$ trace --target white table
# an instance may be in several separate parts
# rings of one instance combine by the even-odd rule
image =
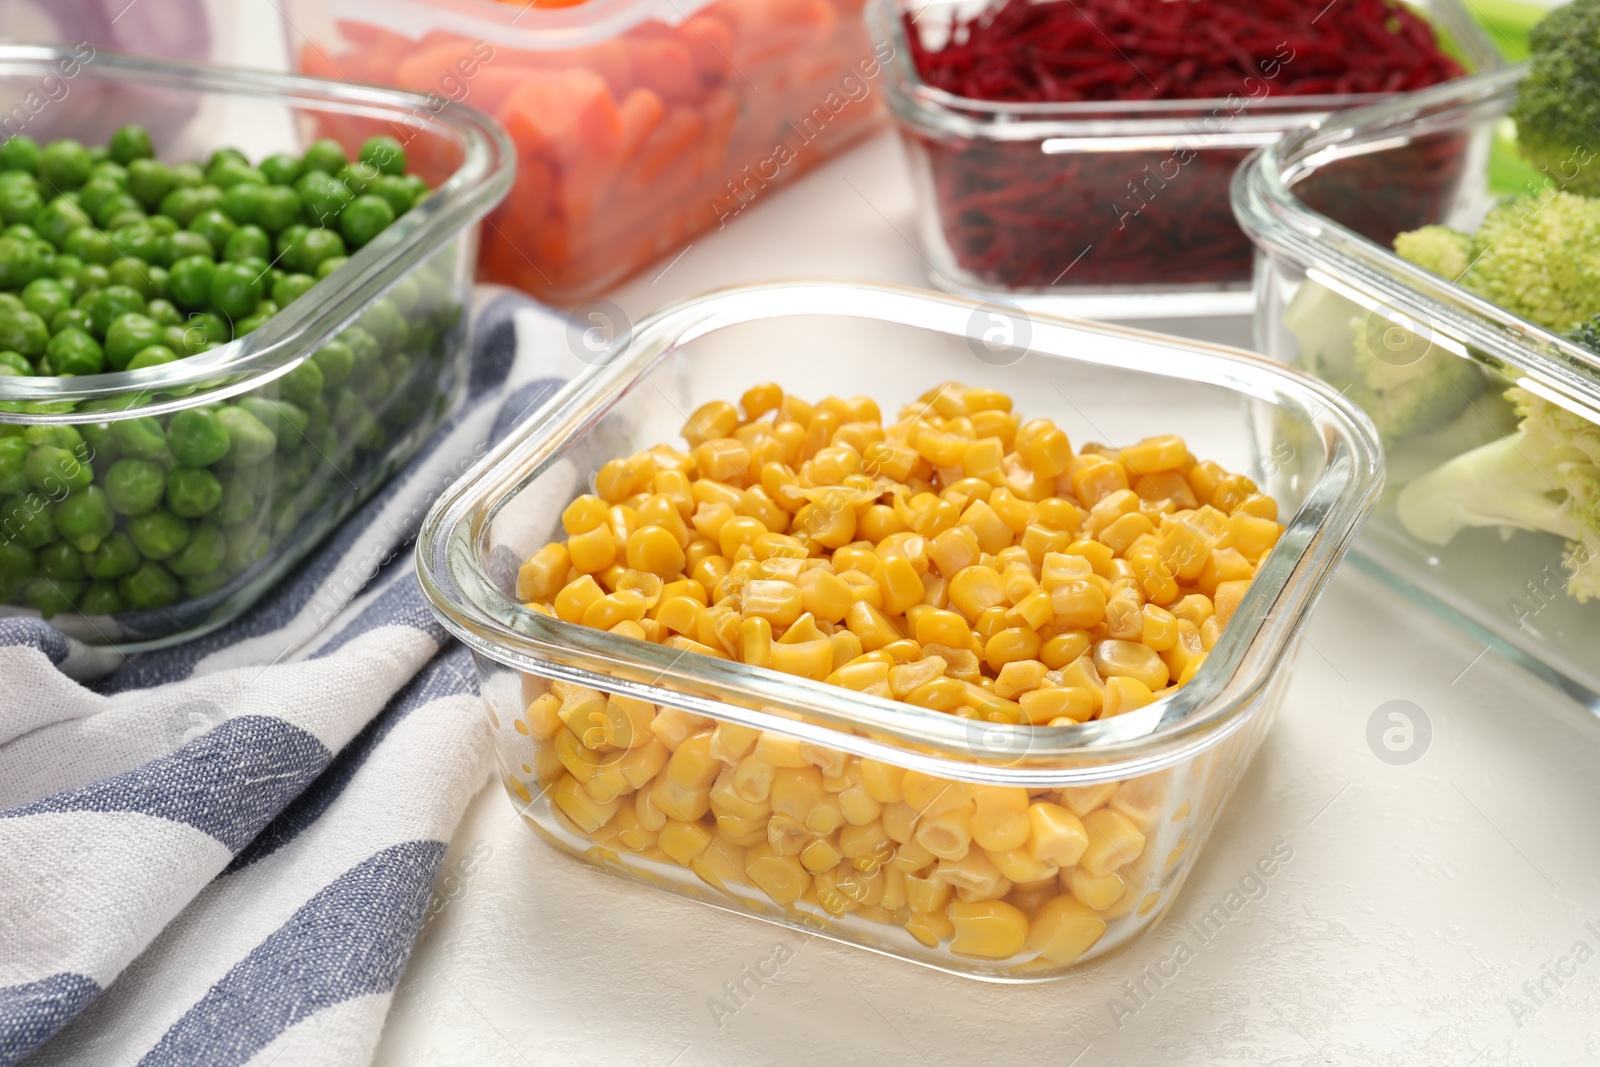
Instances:
[[[421,934],[376,1058],[379,1065],[588,1064],[688,1067],[701,1064],[925,1064],[1340,1063],[1366,1065],[1571,1064],[1600,1055],[1600,721],[1347,565],[1331,585],[1311,625],[1284,710],[1165,923],[1129,951],[1076,977],[1042,986],[1001,987],[960,980],[614,881],[559,855],[522,826],[496,784],[474,800],[446,858],[437,889],[445,903]],[[648,270],[612,296],[635,319],[666,302],[737,282],[808,274],[923,283],[927,268],[912,241],[912,195],[897,144],[887,134],[867,142],[787,189],[768,192],[724,231],[698,238],[677,261]],[[1400,767],[1380,760],[1367,743],[1368,718],[1389,700],[1411,701],[1431,723],[1432,740],[1421,760]],[[1293,854],[1209,941],[1199,942],[1186,926],[1224,900],[1275,846]],[[781,942],[794,956],[729,1017],[713,1018],[712,998],[734,1007],[723,986],[770,957]],[[282,63],[274,11],[262,0],[238,9],[261,66]],[[1248,323],[1235,319],[1172,324],[1213,340],[1248,343]],[[1173,976],[1173,957],[1181,937],[1195,953]]]

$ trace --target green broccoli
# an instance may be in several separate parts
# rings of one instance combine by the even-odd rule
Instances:
[[[1397,498],[1397,515],[1405,529],[1422,541],[1444,545],[1467,526],[1490,526],[1553,533],[1569,542],[1565,566],[1568,593],[1582,602],[1600,593],[1600,427],[1524,389],[1512,388],[1506,393],[1521,421],[1516,433],[1456,457],[1403,488]]]
[[[1571,331],[1568,336],[1571,341],[1600,355],[1600,313],[1584,322]]]
[[[1393,249],[1403,258],[1447,279],[1454,281],[1466,273],[1471,261],[1471,235],[1444,226],[1431,225],[1396,236]]]
[[[1544,16],[1529,32],[1529,49],[1533,73],[1521,82],[1511,114],[1518,128],[1518,138],[1523,155],[1566,188],[1588,195],[1600,194],[1600,167],[1593,165],[1600,140],[1600,0],[1577,0]]]
[[[1470,267],[1459,280],[1463,286],[1521,317],[1555,332],[1567,332],[1600,309],[1600,201],[1562,191],[1505,200],[1491,209],[1471,240]]]
[[[1381,312],[1366,310],[1323,286],[1310,281],[1301,288],[1285,313],[1284,324],[1298,339],[1301,365],[1343,391],[1371,416],[1387,448],[1403,439],[1440,428],[1463,410],[1482,389],[1482,374],[1475,365],[1432,343],[1425,334],[1414,333]]]

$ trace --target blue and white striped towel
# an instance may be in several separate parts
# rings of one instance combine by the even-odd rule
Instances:
[[[498,296],[480,314],[468,400],[416,459],[269,597],[235,623],[195,642],[123,661],[73,643],[37,619],[0,619],[0,1067],[16,1064],[360,1064],[368,1061],[430,895],[435,872],[466,802],[487,774],[489,749],[469,656],[432,619],[414,576],[408,542],[437,493],[551,392],[571,366],[561,320],[520,297]]]

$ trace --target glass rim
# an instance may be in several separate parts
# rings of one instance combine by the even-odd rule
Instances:
[[[974,139],[1021,141],[1063,138],[1079,142],[1062,151],[1126,150],[1130,139],[1166,138],[1159,147],[1219,148],[1264,146],[1286,131],[1317,123],[1333,113],[1394,98],[1395,93],[1354,93],[1295,96],[1272,95],[1163,100],[1032,103],[989,101],[964,97],[931,86],[923,80],[912,59],[901,13],[901,0],[867,0],[867,17],[872,36],[894,47],[885,82],[889,105],[899,119],[921,132]],[[1504,66],[1504,57],[1457,0],[1433,0],[1429,10],[1466,55],[1470,75]],[[1208,117],[1218,117],[1227,129],[1213,132],[1196,128]],[[1248,107],[1229,108],[1235,98],[1250,101]]]
[[[492,0],[320,0],[334,17],[373,26],[416,40],[440,30],[529,51],[556,52],[585,47],[608,40],[650,20],[673,26],[685,22],[708,4],[708,0],[590,0],[561,7],[543,8],[531,4],[514,5]]]
[[[1143,709],[1115,718],[1062,727],[1010,726],[972,721],[730,661],[702,657],[553,619],[529,610],[499,590],[483,563],[489,528],[500,508],[563,455],[567,443],[586,432],[658,363],[679,347],[720,328],[767,319],[814,315],[887,322],[959,337],[980,301],[881,283],[794,280],[734,287],[668,306],[620,340],[611,358],[571,381],[443,494],[424,521],[417,539],[417,576],[437,617],[476,654],[532,674],[589,685],[940,775],[976,781],[1067,783],[1146,773],[1190,757],[1229,734],[1242,723],[1288,652],[1321,588],[1378,497],[1384,475],[1377,431],[1357,407],[1318,379],[1249,353],[1128,328],[1032,315],[1032,354],[1073,364],[1119,367],[1222,388],[1302,414],[1326,450],[1324,467],[1234,615],[1249,625],[1230,625],[1192,682]],[[1097,357],[1079,342],[1110,337],[1139,343],[1150,363],[1136,366],[1115,355]]]
[[[91,62],[62,46],[0,43],[0,74],[47,74],[63,59],[81,64],[79,76],[103,83],[257,98],[386,120],[447,136],[462,148],[461,164],[430,195],[349,258],[347,264],[253,331],[205,353],[157,366],[82,376],[0,377],[0,403],[63,407],[67,410],[0,411],[0,424],[78,423],[89,413],[76,409],[81,402],[138,394],[153,397],[148,403],[92,412],[97,420],[108,421],[167,413],[246,393],[295,368],[310,352],[308,339],[319,339],[357,317],[361,309],[494,207],[511,187],[515,154],[507,134],[487,114],[455,102],[436,109],[421,94],[282,73],[155,59],[96,49]],[[153,396],[183,389],[186,395],[157,399]]]
[[[1589,420],[1600,423],[1600,354],[1593,352],[1415,264],[1311,208],[1293,192],[1297,181],[1329,162],[1391,146],[1398,140],[1443,129],[1508,102],[1530,67],[1518,63],[1337,116],[1319,128],[1293,132],[1274,145],[1259,150],[1243,163],[1232,179],[1231,196],[1235,217],[1262,252],[1289,256],[1303,264],[1313,279],[1409,330],[1422,323],[1434,344],[1490,367]]]

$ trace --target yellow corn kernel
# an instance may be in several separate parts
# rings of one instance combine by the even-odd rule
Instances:
[[[877,650],[904,637],[879,609],[858,598],[851,606],[845,618],[846,627],[861,640],[863,648],[869,651]]]
[[[914,817],[928,817],[966,806],[972,799],[972,786],[966,783],[935,777],[916,771],[904,771],[899,781],[901,797],[912,810]],[[863,766],[863,780],[869,782]]]
[[[1017,724],[1023,722],[1020,705],[1015,701],[997,696],[988,686],[994,684],[985,678],[982,683],[965,682],[965,706],[973,710],[978,718],[989,722]]]
[[[566,546],[559,542],[551,542],[528,558],[518,570],[516,589],[518,599],[523,601],[546,598],[554,595],[560,590],[571,562]]]
[[[1213,550],[1197,580],[1198,588],[1215,601],[1217,588],[1226,582],[1241,581],[1247,582],[1253,577],[1254,567],[1237,549],[1227,547]]]
[[[884,610],[892,615],[901,614],[908,608],[920,602],[924,592],[921,577],[908,559],[896,557],[885,561],[879,578],[884,600]]]
[[[1203,652],[1190,660],[1180,675],[1176,684],[1185,685],[1189,683],[1202,667],[1208,654]]]
[[[1021,951],[1027,939],[1029,926],[1027,916],[1015,907],[1000,900],[984,900],[971,902],[956,901],[949,904],[946,913],[954,929],[954,938],[949,949],[954,955],[987,959],[1006,959]]]
[[[837,795],[825,793],[808,811],[803,821],[807,830],[813,833],[826,836],[832,834],[845,824]]]
[[[636,529],[629,537],[626,551],[628,567],[655,575],[663,579],[677,578],[685,566],[686,558],[679,538],[667,529],[656,525],[646,525]]]
[[[1165,687],[1170,679],[1169,669],[1156,651],[1136,641],[1112,639],[1095,643],[1093,651],[1094,664],[1101,677],[1126,677],[1136,679],[1153,691]]]
[[[692,859],[689,866],[694,873],[712,887],[726,891],[729,885],[748,885],[748,880],[745,875],[746,851],[744,847],[719,835],[704,849]]]
[[[1143,643],[1158,653],[1167,651],[1177,643],[1179,632],[1179,620],[1170,611],[1153,604],[1146,604],[1141,611],[1141,629],[1140,638]]]
[[[973,791],[975,808],[972,823],[972,838],[984,850],[1005,851],[1022,847],[1029,838],[1030,826],[1028,796],[1024,789],[1013,787],[975,785]]]
[[[797,582],[803,610],[830,623],[838,623],[843,620],[855,599],[850,586],[836,575],[822,568],[801,572]]]
[[[731,403],[718,400],[703,404],[692,413],[680,432],[692,447],[713,439],[729,437],[740,423],[738,411]]]
[[[835,670],[856,661],[865,653],[859,638],[847,629],[838,629],[829,638],[832,651],[832,663]]]
[[[1030,659],[1009,662],[1003,665],[995,680],[995,695],[1007,699],[1018,699],[1023,694],[1039,688],[1043,683],[1048,670],[1044,662]]]
[[[1127,472],[1122,465],[1101,455],[1083,454],[1075,458],[1070,465],[1070,482],[1075,496],[1082,503],[1091,507],[1105,497],[1114,492],[1128,488]]]
[[[1078,658],[1088,651],[1091,645],[1091,638],[1086,631],[1074,629],[1065,633],[1059,633],[1043,642],[1038,658],[1051,670],[1060,669]]]
[[[712,730],[703,730],[687,738],[675,747],[667,764],[661,782],[688,792],[708,791],[724,765],[711,754]]]
[[[972,839],[972,810],[970,806],[964,806],[932,815],[924,815],[919,822],[912,839],[933,855],[941,859],[955,861],[963,859],[968,853]]]
[[[1090,629],[1104,620],[1107,608],[1107,596],[1093,580],[1069,580],[1056,585],[1050,593],[1055,625],[1076,629]]]
[[[782,907],[792,904],[811,886],[811,876],[796,856],[780,856],[773,852],[769,844],[759,844],[750,848],[746,855],[745,873],[751,882]]]
[[[776,775],[777,768],[759,755],[760,745],[758,741],[757,754],[748,755],[735,767],[731,785],[732,789],[741,799],[750,804],[763,804],[769,801],[771,787]]]
[[[935,948],[944,940],[951,938],[954,933],[954,926],[944,911],[921,912],[913,910],[911,917],[904,923],[904,928],[920,943],[929,948]]]
[[[1074,813],[1063,807],[1046,801],[1036,801],[1029,806],[1028,811],[1030,830],[1028,848],[1031,855],[1045,864],[1063,868],[1077,864],[1088,846],[1088,839],[1083,822]]]
[[[883,804],[895,803],[904,800],[903,781],[906,772],[904,768],[872,759],[863,758],[859,765],[862,783],[869,796]]]
[[[1028,948],[1038,953],[1040,957],[1061,965],[1074,963],[1096,944],[1106,930],[1106,921],[1074,896],[1060,895],[1045,903],[1033,917],[1026,942]]]
[[[832,645],[828,638],[794,643],[772,643],[769,647],[769,666],[774,670],[819,681],[826,680],[832,671],[833,658]]]
[[[1250,585],[1249,581],[1226,581],[1218,584],[1214,596],[1215,616],[1221,626],[1226,626],[1233,616]]]
[[[645,745],[655,739],[650,728],[656,714],[655,704],[635,698],[613,694],[605,702],[601,718],[603,737],[606,744],[616,748],[629,749]]]
[[[1086,815],[1081,823],[1088,836],[1088,844],[1077,861],[1079,866],[1095,875],[1113,873],[1125,864],[1135,862],[1144,851],[1146,838],[1136,825],[1124,815],[1109,808],[1100,808]]]
[[[669,750],[674,750],[692,736],[703,731],[708,731],[712,725],[712,720],[675,708],[661,707],[650,724],[650,729],[666,746]]]
[[[768,841],[769,816],[752,819],[724,813],[717,813],[713,803],[713,812],[716,816],[718,836],[742,848]]]
[[[827,839],[818,839],[813,841],[802,850],[799,856],[802,866],[808,871],[814,874],[829,870],[838,865],[842,857],[837,847]]]
[[[825,679],[830,683],[860,692],[881,683],[887,683],[890,667],[886,663],[875,662],[853,662],[839,668]]]
[[[606,595],[591,575],[585,575],[575,581],[568,583],[556,596],[554,604],[558,618],[571,623],[578,623],[589,606]]]
[[[641,789],[634,796],[634,807],[640,826],[648,831],[658,832],[666,825],[667,817],[656,804],[652,789]]]
[[[1116,873],[1096,874],[1079,867],[1075,867],[1060,873],[1062,887],[1068,890],[1075,899],[1088,908],[1103,912],[1112,907],[1125,896],[1127,888],[1125,881]]]
[[[754,801],[745,799],[736,786],[737,766],[724,766],[713,785],[709,797],[711,810],[719,816],[728,815],[748,820],[765,820],[771,813],[771,807],[765,798]]]
[[[1188,473],[1189,480],[1197,497],[1205,503],[1210,503],[1218,487],[1228,473],[1212,460],[1198,461]]]
[[[769,802],[774,813],[789,816],[799,823],[804,824],[807,814],[825,795],[821,772],[817,767],[778,768],[771,784]]]
[[[1211,651],[1219,640],[1224,627],[1220,618],[1214,615],[1202,624],[1199,631],[1202,645],[1205,652]]]
[[[730,722],[720,722],[713,729],[709,750],[714,758],[730,766],[735,766],[753,751],[760,736],[760,731],[752,727]]]
[[[752,666],[766,667],[771,665],[772,628],[767,619],[760,617],[743,618],[739,628],[739,648],[741,661]]]
[[[840,803],[841,812],[846,822],[852,826],[864,826],[874,824],[882,814],[883,803],[872,796],[863,783],[859,782],[850,786],[838,794]]]
[[[1075,686],[1057,686],[1035,690],[1021,695],[1019,701],[1025,721],[1036,726],[1063,724],[1058,720],[1068,720],[1072,722],[1085,722],[1092,717],[1097,706],[1094,693],[1087,688]]]
[[[1145,683],[1135,678],[1114,676],[1107,679],[1101,718],[1109,718],[1130,712],[1146,706],[1155,700],[1155,695]]]
[[[964,647],[971,638],[971,631],[965,620],[954,611],[933,608],[920,612],[916,617],[913,629],[916,640],[924,646],[943,645],[954,647]]]
[[[1057,866],[1037,859],[1024,847],[1008,850],[985,850],[985,855],[1005,879],[1019,885],[1048,883],[1052,891],[1056,886]]]
[[[593,834],[608,822],[620,806],[620,801],[614,799],[607,802],[599,802],[589,795],[578,781],[569,775],[560,778],[550,792],[554,806],[585,834]]]
[[[634,808],[623,804],[616,813],[613,820],[617,827],[617,839],[623,847],[636,852],[655,847],[658,841],[658,832],[647,829],[641,824]]]
[[[949,580],[949,596],[951,605],[965,617],[968,623],[974,623],[985,610],[1007,604],[1001,575],[989,566],[973,565],[956,572]]]
[[[618,592],[605,595],[594,601],[585,609],[581,620],[583,625],[606,630],[624,621],[636,622],[644,617],[646,608],[644,598],[637,593],[627,592]]]
[[[1233,547],[1252,563],[1258,561],[1272,549],[1281,535],[1282,527],[1273,520],[1254,516],[1241,511],[1230,515],[1227,525]]]
[[[1134,445],[1122,449],[1120,458],[1131,473],[1147,476],[1162,472],[1176,470],[1183,466],[1189,457],[1188,451],[1182,438],[1173,434],[1146,438]]]
[[[890,690],[895,699],[904,699],[914,690],[942,676],[946,665],[944,660],[936,656],[931,656],[917,662],[898,665],[889,669],[887,679]]]
[[[752,755],[761,759],[776,768],[802,768],[812,766],[801,749],[801,743],[796,739],[764,731]]]
[[[689,866],[692,859],[710,844],[713,834],[698,823],[690,823],[669,819],[665,827],[659,832],[658,845],[672,860],[682,866]]]
[[[937,711],[951,712],[964,705],[967,698],[966,683],[954,678],[939,677],[908,692],[903,699],[907,703]]]
[[[566,546],[571,564],[575,569],[586,574],[601,571],[613,564],[617,557],[616,547],[611,528],[603,524],[585,533],[569,537]]]
[[[1060,790],[1063,805],[1081,818],[1097,808],[1104,806],[1116,792],[1119,786],[1117,781],[1086,786],[1077,786],[1065,787]]]
[[[667,629],[677,634],[689,634],[696,630],[704,607],[686,595],[666,598],[660,602],[655,613],[655,619]]]
[[[524,717],[529,735],[535,741],[549,740],[563,724],[558,712],[563,702],[552,693],[547,692],[535,698],[529,705]]]
[[[1043,642],[1037,633],[1030,629],[1013,627],[999,630],[986,640],[984,647],[984,660],[992,670],[999,672],[1008,663],[1036,658]]]
[[[803,607],[799,589],[794,583],[774,580],[753,580],[745,583],[741,593],[740,608],[745,618],[757,617],[765,619],[775,630],[787,627],[794,623],[802,613]]]
[[[777,409],[784,399],[783,389],[771,382],[754,385],[741,396],[740,405],[748,422],[759,419],[764,415]]]
[[[594,495],[585,494],[578,497],[563,510],[561,518],[564,531],[570,536],[589,532],[606,522],[607,503]]]
[[[641,789],[663,769],[670,758],[671,750],[656,737],[641,745],[630,749],[617,760],[616,766],[630,787],[636,790]]]

